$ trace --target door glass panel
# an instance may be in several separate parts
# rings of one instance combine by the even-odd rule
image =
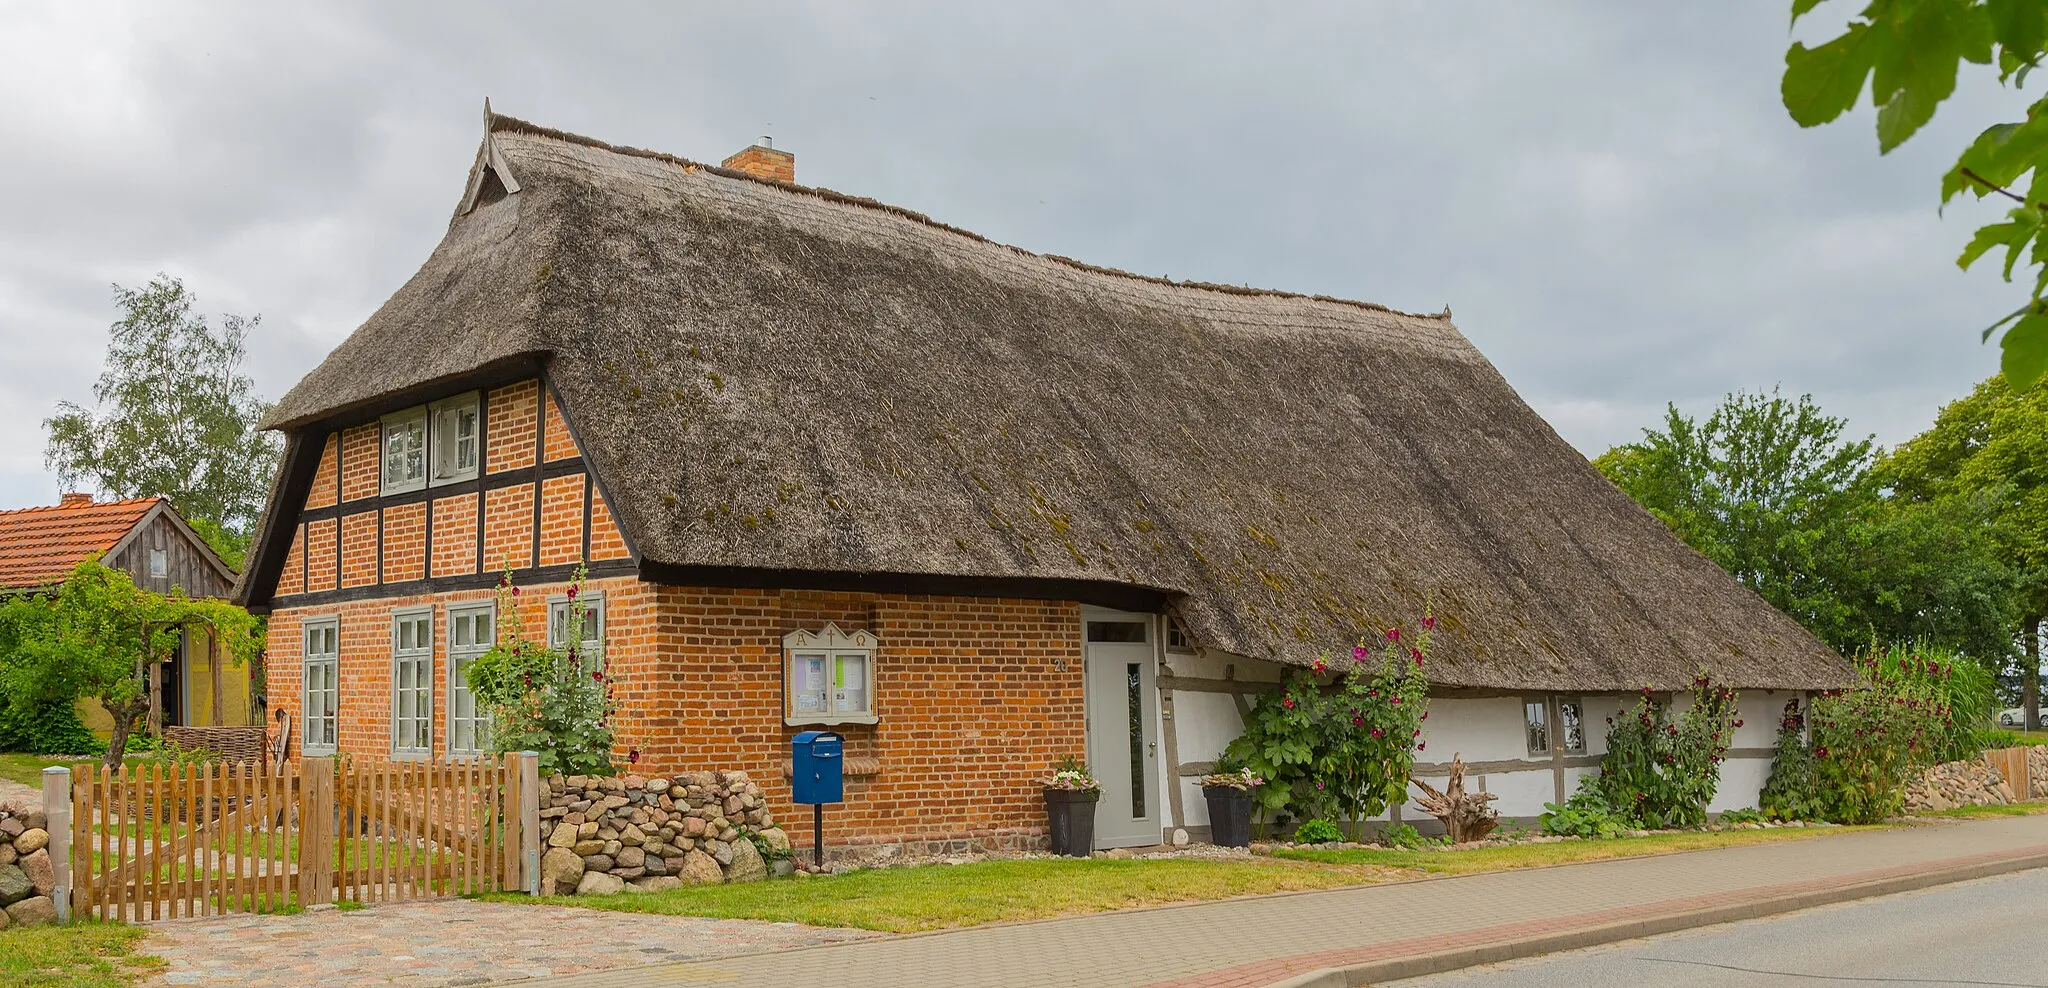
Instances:
[[[1131,770],[1132,817],[1141,819],[1146,816],[1146,779],[1144,749],[1144,726],[1140,664],[1126,664],[1126,682]]]
[[[1089,621],[1087,625],[1087,642],[1113,642],[1142,643],[1148,640],[1146,632],[1147,623],[1142,621]]]

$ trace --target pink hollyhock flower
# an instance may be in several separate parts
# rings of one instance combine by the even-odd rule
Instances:
[[[1368,650],[1362,645],[1354,647],[1352,655],[1355,661],[1363,661],[1367,659],[1369,655]]]
[[[1425,616],[1420,623],[1423,630],[1433,630],[1436,625],[1436,619],[1432,616]]]
[[[1312,671],[1318,674],[1323,673],[1327,668],[1325,661],[1319,658],[1312,664]]]
[[[1290,697],[1282,699],[1283,707],[1291,710],[1296,706],[1295,701]]]
[[[1400,632],[1398,628],[1388,628],[1385,634],[1386,639],[1390,641],[1398,641],[1400,638]]]

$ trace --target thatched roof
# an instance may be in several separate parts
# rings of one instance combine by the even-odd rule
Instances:
[[[1432,677],[1447,685],[1597,691],[1682,684],[1702,665],[1743,687],[1818,687],[1842,682],[1846,666],[1816,639],[1674,538],[1562,441],[1448,320],[1356,302],[1147,278],[1013,249],[893,207],[595,141],[496,116],[470,175],[474,210],[458,213],[424,268],[276,407],[268,424],[285,429],[371,411],[405,390],[519,357],[541,360],[643,565],[1103,581],[1161,590],[1192,636],[1224,651],[1302,664],[1398,622],[1412,628],[1429,602],[1443,622]]]

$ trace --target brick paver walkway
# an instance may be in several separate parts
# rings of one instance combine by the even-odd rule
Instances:
[[[831,985],[840,988],[892,986],[1258,986],[1320,967],[1511,939],[1766,897],[1984,861],[2048,853],[2048,815],[1945,824],[1597,863],[1105,914],[607,972],[542,979],[532,988],[659,988],[713,982],[737,988]]]
[[[780,950],[878,936],[866,931],[826,929],[779,923],[628,914],[583,909],[442,898],[375,906],[353,911],[321,911],[292,915],[239,914],[149,923],[150,939],[143,949],[170,961],[152,985],[228,985],[243,988],[320,988],[399,985],[420,988],[467,985],[646,965],[663,960],[720,957],[730,954]]]

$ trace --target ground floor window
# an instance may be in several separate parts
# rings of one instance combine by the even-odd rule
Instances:
[[[432,610],[399,611],[393,615],[393,751],[395,755],[424,756],[431,753],[432,679],[433,653]]]
[[[475,697],[468,684],[467,674],[470,663],[494,646],[494,605],[488,601],[480,604],[449,608],[447,621],[449,681],[447,707],[449,752],[453,755],[473,755],[481,753],[488,745],[489,715],[478,710]]]
[[[1561,696],[1523,697],[1526,750],[1529,755],[1546,756],[1552,754],[1553,742],[1566,754],[1582,754],[1587,751],[1582,698]]]
[[[338,657],[338,618],[307,620],[303,629],[302,707],[304,720],[301,745],[303,753],[317,755],[333,754],[337,745]]]

